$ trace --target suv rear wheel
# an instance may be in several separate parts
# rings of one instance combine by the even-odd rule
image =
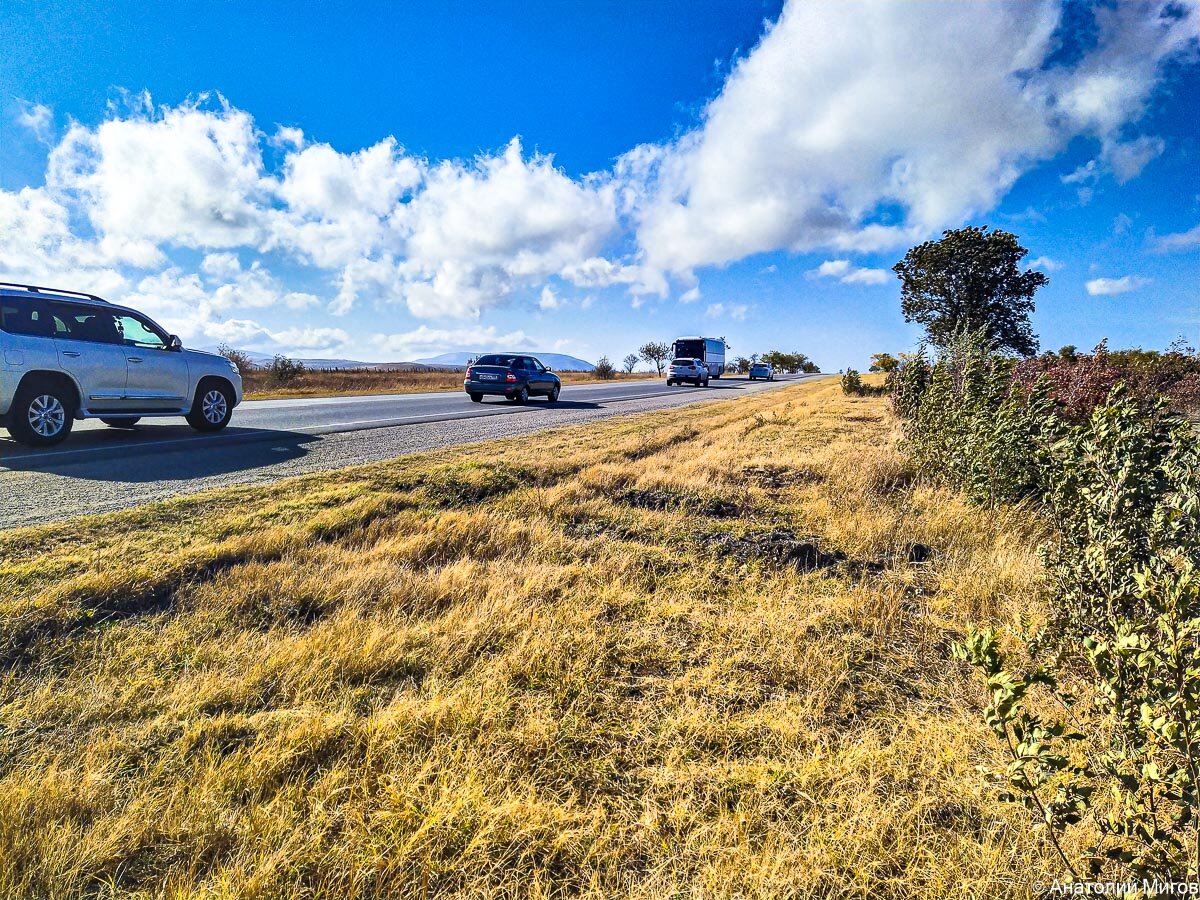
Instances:
[[[187,414],[187,422],[198,431],[212,432],[222,430],[230,421],[234,405],[234,398],[231,388],[217,381],[209,380],[201,383],[197,391],[191,411]]]
[[[65,440],[72,430],[75,410],[74,394],[61,384],[49,379],[38,378],[29,381],[21,386],[10,409],[8,428],[13,438],[21,443],[33,446],[50,446]]]

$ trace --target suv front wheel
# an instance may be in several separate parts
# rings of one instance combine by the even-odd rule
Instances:
[[[23,385],[18,392],[10,409],[8,427],[13,438],[23,444],[34,446],[50,446],[65,440],[72,430],[75,410],[74,394],[52,380],[34,379]]]
[[[212,380],[201,384],[197,391],[191,411],[187,414],[187,422],[198,431],[212,432],[222,430],[230,421],[234,406],[234,398],[232,390],[223,384]]]

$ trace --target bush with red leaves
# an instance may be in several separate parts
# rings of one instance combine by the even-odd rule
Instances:
[[[1125,382],[1130,400],[1147,406],[1158,397],[1166,397],[1172,411],[1193,415],[1200,411],[1200,359],[1194,353],[1173,348],[1164,353],[1140,350],[1108,351],[1104,341],[1090,354],[1063,353],[1024,359],[1017,363],[1014,376],[1027,392],[1041,378],[1045,379],[1049,395],[1063,419],[1075,423],[1084,422],[1096,407],[1103,404],[1117,382]]]

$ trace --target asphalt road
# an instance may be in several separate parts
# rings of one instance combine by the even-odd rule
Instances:
[[[0,528],[29,525],[123,508],[176,495],[222,486],[274,480],[313,471],[333,469],[432,449],[534,432],[552,427],[707,401],[731,399],[817,376],[791,376],[772,383],[725,377],[706,388],[668,387],[660,380],[565,387],[558,403],[551,405],[539,397],[522,407],[494,397],[476,405],[459,392],[255,401],[247,401],[237,408],[231,425],[218,434],[197,434],[180,419],[146,419],[133,431],[112,429],[94,420],[79,422],[67,442],[46,450],[28,448],[0,437]]]

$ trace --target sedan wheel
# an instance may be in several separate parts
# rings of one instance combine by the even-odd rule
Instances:
[[[548,402],[552,403],[556,403],[558,401],[561,389],[560,386],[555,386],[552,390],[548,397]]]

